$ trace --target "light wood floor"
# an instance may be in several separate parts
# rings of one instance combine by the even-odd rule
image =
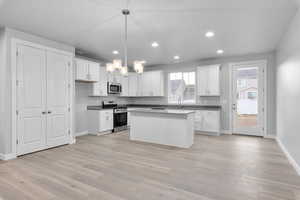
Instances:
[[[274,140],[240,136],[225,136],[215,137],[197,135],[193,147],[187,150],[175,148],[129,141],[127,133],[103,136],[84,136],[77,138],[76,144],[53,149],[24,156],[18,159],[6,162],[0,161],[0,199],[15,199],[19,200],[32,199],[42,200],[47,199],[55,200],[64,199],[131,200],[224,200],[285,200],[300,199],[300,180]]]

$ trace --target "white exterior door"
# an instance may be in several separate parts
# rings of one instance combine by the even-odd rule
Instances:
[[[264,73],[266,66],[266,62],[254,62],[252,63],[244,63],[234,64],[232,67],[232,133],[240,134],[260,136],[264,136],[264,101],[265,97],[264,90],[265,84],[264,77]]]
[[[70,86],[70,76],[69,78],[71,63],[71,57],[61,54],[53,52],[48,51],[47,54],[47,146],[50,147],[56,146],[69,143],[70,141],[69,129],[70,125],[69,119],[70,119],[69,112],[70,104],[69,106]]]
[[[17,113],[18,111],[17,120],[17,155],[25,154],[43,149],[46,144],[46,74],[46,54],[45,50],[22,45],[18,45],[17,48],[18,53],[17,60],[17,78],[18,82],[17,87]]]

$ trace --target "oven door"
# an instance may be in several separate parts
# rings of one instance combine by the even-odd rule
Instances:
[[[120,94],[121,92],[121,85],[119,84],[114,83],[110,83],[108,82],[107,86],[108,84],[108,93],[111,94]]]
[[[127,126],[127,112],[123,112],[119,113],[114,113],[114,128],[120,127]]]

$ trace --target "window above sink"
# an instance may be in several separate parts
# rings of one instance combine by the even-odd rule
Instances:
[[[195,71],[191,71],[187,72],[175,72],[169,73],[168,78],[168,103],[171,104],[195,104],[196,102],[196,75]]]

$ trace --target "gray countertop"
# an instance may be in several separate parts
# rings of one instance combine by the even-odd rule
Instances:
[[[151,108],[160,107],[172,109],[176,110],[181,109],[179,110],[185,109],[190,110],[207,109],[211,109],[215,110],[217,109],[221,109],[222,106],[217,104],[213,105],[194,104],[184,104],[180,105],[170,104],[128,104],[127,107],[130,108]],[[101,110],[106,109],[101,107],[103,106],[94,105],[90,105],[92,106],[87,106],[87,109],[90,110]]]
[[[183,115],[187,115],[195,112],[191,110],[172,109],[159,109],[143,108],[135,108],[137,109],[132,108],[128,110],[130,111],[128,112],[132,112],[147,113],[151,113],[166,114],[170,114]]]

